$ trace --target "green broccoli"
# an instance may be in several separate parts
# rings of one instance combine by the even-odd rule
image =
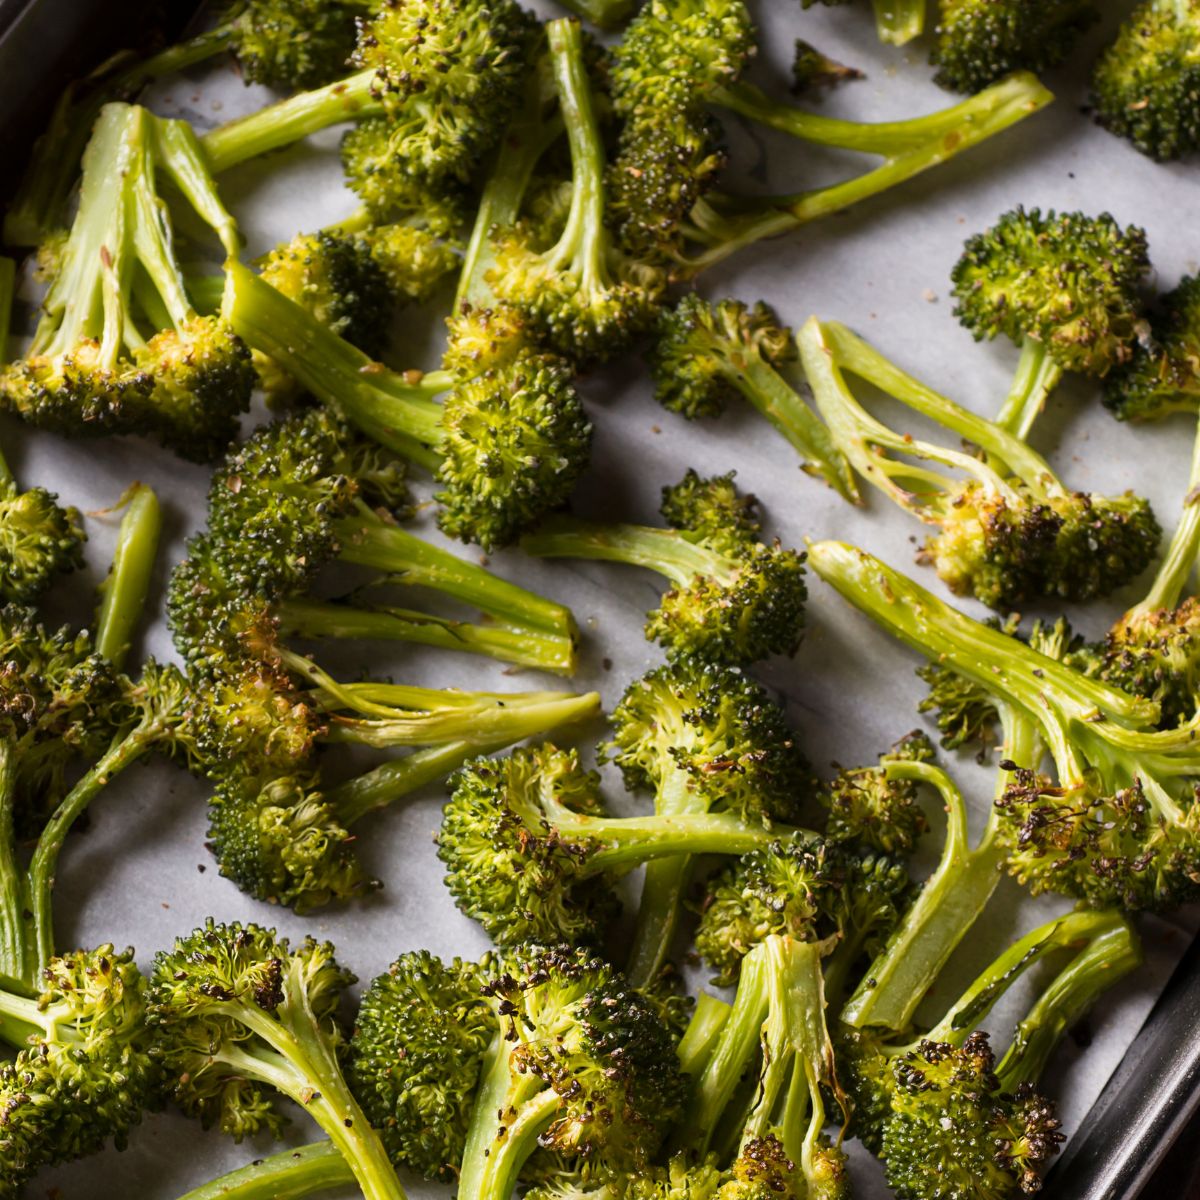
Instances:
[[[803,39],[796,39],[792,67],[792,94],[799,95],[834,87],[843,83],[864,79],[865,75],[862,71],[829,58],[811,43]]]
[[[335,1014],[340,995],[355,979],[335,962],[331,945],[308,938],[295,949],[275,932],[253,924],[220,924],[210,921],[157,955],[148,996],[148,1018],[168,1094],[186,1111],[239,1140],[262,1129],[278,1132],[284,1120],[274,1107],[274,1093],[285,1095],[307,1112],[344,1156],[367,1200],[403,1200],[404,1194],[381,1142],[349,1089],[338,1060],[344,1037]]]
[[[175,258],[169,210],[158,190],[158,173],[172,182],[194,212],[217,233],[226,254],[237,255],[238,232],[212,186],[193,132],[185,122],[159,118],[136,106],[112,103],[103,108],[85,156],[79,208],[27,356],[0,371],[0,401],[32,424],[77,436],[129,432],[153,435],[183,456],[201,462],[215,457],[236,436],[238,415],[247,409],[255,377],[248,349],[221,317],[199,317],[191,301]]]
[[[898,505],[939,530],[925,545],[921,553],[954,592],[972,595],[993,607],[1009,608],[1041,596],[1080,601],[1107,594],[1139,574],[1151,562],[1161,533],[1148,502],[1129,493],[1115,497],[1071,492],[1058,480],[1046,462],[1015,435],[955,404],[897,368],[843,326],[812,318],[798,336],[802,362],[818,408],[836,442],[858,473]],[[982,450],[987,460],[893,431],[865,411],[851,389],[849,374],[879,388],[905,406]],[[933,470],[924,463],[961,472],[961,478]]]
[[[880,561],[848,545],[823,541],[809,551],[815,570],[846,598],[903,641],[963,677],[1035,725],[1054,765],[1056,778],[1048,780],[1038,772],[1036,760],[1010,762],[1011,780],[996,803],[1001,813],[996,837],[1004,850],[1007,871],[1036,892],[1050,890],[1077,896],[1095,904],[1117,904],[1129,909],[1166,909],[1195,896],[1200,862],[1193,789],[1200,767],[1190,722],[1175,730],[1158,731],[1159,705],[1097,681],[1015,639],[963,615]]]
[[[945,88],[966,93],[978,92],[1015,71],[1024,69],[1037,74],[1059,65],[1069,56],[1080,36],[1099,19],[1099,12],[1093,0],[939,0],[936,40],[929,59],[938,69],[934,80]]]
[[[796,358],[794,335],[762,301],[752,308],[731,299],[712,306],[692,292],[661,315],[648,359],[658,402],[690,419],[718,416],[730,402],[743,398],[756,408],[802,456],[802,469],[826,482],[851,502],[858,502],[858,492],[848,464],[806,402],[779,373],[780,367]]]
[[[352,1187],[355,1182],[354,1174],[339,1150],[332,1142],[325,1140],[256,1159],[251,1163],[215,1178],[186,1193],[178,1200],[280,1200],[285,1197],[290,1200],[342,1187]]]
[[[1135,225],[1123,229],[1108,213],[1093,218],[1081,213],[1044,213],[1019,207],[1002,215],[991,228],[970,238],[952,274],[956,316],[978,341],[1004,335],[1021,346],[1021,357],[1010,393],[996,421],[1001,427],[1025,440],[1046,400],[1067,370],[1092,376],[1121,375],[1120,367],[1136,356],[1145,327],[1139,285],[1150,268],[1145,231]]]
[[[637,0],[560,0],[562,6],[584,19],[605,30],[618,28],[627,21],[635,9]]]
[[[663,489],[662,513],[670,528],[665,529],[629,524],[595,524],[565,517],[547,520],[538,532],[528,535],[520,543],[527,552],[540,557],[571,557],[621,562],[647,568],[665,577],[672,585],[647,620],[645,636],[662,644],[671,659],[693,657],[721,664],[748,664],[773,654],[794,654],[802,636],[806,597],[802,554],[758,541],[759,523],[755,499],[737,492],[732,474],[702,479],[690,470],[680,483]]]
[[[1147,0],[1135,9],[1122,25],[1114,42],[1100,55],[1092,74],[1092,99],[1099,122],[1113,132],[1130,140],[1139,151],[1159,161],[1180,158],[1200,146],[1200,6],[1193,0]]]

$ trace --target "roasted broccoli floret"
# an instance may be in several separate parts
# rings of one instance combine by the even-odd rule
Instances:
[[[938,69],[934,79],[942,86],[958,92],[975,93],[1020,69],[1039,74],[1062,63],[1073,49],[1080,35],[1094,24],[1100,15],[1093,0],[939,0],[936,40],[929,59]]]
[[[475,1094],[484,1058],[497,1033],[497,1016],[481,989],[497,970],[489,959],[480,964],[455,959],[447,964],[424,950],[401,955],[363,994],[349,1048],[347,1079],[393,1161],[430,1178],[453,1179],[462,1158]]]
[[[1137,342],[1129,360],[1122,368],[1111,373],[1106,380],[1105,404],[1118,419],[1134,421],[1155,420],[1179,411],[1194,412],[1200,405],[1200,276],[1188,276],[1168,293],[1160,297],[1149,313],[1149,338]]]
[[[607,964],[579,950],[527,948],[506,961],[503,970],[484,989],[498,1017],[499,1026],[476,1097],[459,1183],[459,1194],[482,1200],[507,1200],[524,1165],[536,1147],[555,1155],[570,1168],[589,1164],[616,1174],[641,1170],[651,1162],[666,1131],[681,1112],[686,1091],[673,1036],[641,994]]]
[[[158,1068],[150,1052],[150,1036],[145,1024],[145,983],[129,951],[118,952],[110,945],[48,959],[31,997],[0,990],[0,1029],[5,1040],[19,1049],[14,1059],[0,1064],[0,1188],[14,1196],[38,1169],[97,1152],[110,1138],[123,1149],[129,1129],[140,1121],[142,1110],[153,1103],[159,1084]]]
[[[438,855],[447,868],[446,883],[460,910],[480,922],[497,945],[516,945],[553,935],[575,944],[599,944],[619,909],[613,884],[620,875],[645,862],[685,863],[691,853],[738,853],[782,835],[761,817],[733,811],[710,812],[700,807],[627,818],[608,817],[596,774],[582,769],[574,752],[547,746],[517,750],[502,759],[475,759],[455,775],[438,838]],[[637,972],[652,982],[663,960],[656,956],[653,965]]]
[[[1135,225],[1123,228],[1108,214],[1058,213],[1018,208],[1002,215],[993,227],[970,238],[952,274],[956,316],[978,341],[1004,335],[1021,346],[1021,358],[1010,393],[996,421],[1001,427],[1025,439],[1046,401],[1066,370],[1103,377],[1135,357],[1145,328],[1139,285],[1150,268],[1145,231]]]
[[[1053,1103],[1036,1091],[1037,1081],[1060,1037],[1100,995],[1141,962],[1140,942],[1125,918],[1113,912],[1078,912],[1052,921],[1027,934],[993,961],[930,1031],[912,1040],[894,1040],[876,1031],[848,1032],[839,1038],[839,1069],[855,1107],[855,1132],[882,1159],[890,1186],[901,1200],[931,1200],[951,1194],[1017,1197],[1040,1189],[1040,1169],[1064,1141]],[[1034,964],[1067,951],[1073,956],[1039,991],[999,1063],[981,1024],[1006,990]]]
[[[836,1107],[844,1108],[845,1099],[835,1072],[833,1047],[825,1019],[825,997],[821,966],[822,946],[774,933],[758,944],[744,959],[734,1003],[707,1064],[694,1083],[690,1104],[673,1143],[694,1162],[719,1146],[719,1131],[731,1124],[737,1135],[735,1160],[730,1167],[734,1180],[762,1183],[762,1191],[731,1192],[734,1197],[759,1195],[839,1200],[849,1195],[846,1159],[839,1140],[826,1136],[828,1094]],[[741,1080],[747,1075],[758,1080],[746,1111],[739,1107]]]
[[[1147,501],[1129,493],[1114,497],[1068,491],[1045,461],[1016,436],[954,403],[905,373],[841,325],[812,318],[798,336],[802,362],[818,408],[836,442],[856,471],[898,505],[940,531],[924,545],[922,555],[954,592],[972,595],[995,608],[1011,608],[1041,595],[1079,601],[1105,595],[1138,575],[1152,560],[1161,531]],[[863,409],[848,381],[851,375],[877,387],[913,411],[984,451],[986,459],[893,431]],[[931,467],[958,471],[959,478]]]
[[[1200,7],[1192,0],[1148,0],[1137,7],[1120,28],[1116,39],[1100,56],[1092,75],[1092,99],[1099,121],[1112,132],[1129,139],[1140,152],[1160,161],[1179,158],[1200,146]]]
[[[448,372],[394,372],[380,365],[320,324],[309,313],[249,271],[234,264],[230,272],[232,299],[228,317],[249,346],[269,356],[315,395],[380,444],[435,472],[441,485],[439,522],[448,533],[489,548],[506,544],[566,500],[587,460],[592,430],[572,384],[572,373],[559,358],[529,352],[466,379]]]
[[[520,543],[527,552],[542,557],[568,557],[614,561],[645,567],[665,577],[672,586],[648,617],[645,635],[661,644],[672,659],[692,657],[723,664],[748,664],[773,654],[794,654],[802,636],[806,596],[802,554],[760,541],[756,502],[735,489],[732,475],[702,479],[691,470],[679,484],[663,489],[662,514],[672,528],[665,529],[629,524],[590,523],[571,518],[551,518]]]
[[[615,243],[605,224],[604,148],[578,22],[566,19],[551,22],[546,26],[550,58],[571,153],[572,187],[570,206],[561,234],[549,248],[540,246],[532,228],[520,223],[498,238],[493,266],[485,278],[498,297],[526,314],[534,328],[553,350],[584,365],[612,357],[652,323],[665,280],[656,268],[627,257]]]
[[[846,598],[911,646],[967,679],[1037,728],[1054,765],[1054,778],[1045,779],[1032,756],[1024,764],[1010,759],[1012,778],[996,802],[1001,814],[996,834],[1009,872],[1036,892],[1051,890],[1081,897],[1094,904],[1117,904],[1129,909],[1165,909],[1195,897],[1200,858],[1194,788],[1200,764],[1189,723],[1175,730],[1157,731],[1158,705],[1093,679],[1003,633],[964,616],[879,560],[842,543],[824,542],[810,550],[813,567]]]
[[[135,432],[154,436],[183,456],[201,462],[215,457],[236,435],[238,415],[247,409],[255,378],[248,350],[223,318],[197,316],[175,258],[169,210],[157,187],[160,173],[176,185],[196,214],[217,233],[227,255],[238,253],[237,231],[215,192],[195,136],[185,122],[160,118],[137,106],[110,103],[102,111],[85,155],[79,208],[27,357],[0,371],[0,401],[32,424],[77,436]]]
[[[212,920],[157,955],[148,998],[148,1014],[167,1092],[183,1109],[238,1140],[263,1129],[278,1131],[284,1121],[274,1106],[276,1092],[294,1101],[318,1124],[348,1162],[365,1198],[403,1200],[404,1194],[382,1144],[346,1083],[339,1061],[344,1036],[335,1013],[341,994],[355,979],[334,960],[332,945],[308,938],[295,948],[273,931],[253,924],[220,924]]]
[[[742,398],[756,408],[802,456],[802,469],[823,480],[850,501],[858,501],[858,491],[845,459],[803,398],[780,374],[779,368],[797,357],[792,330],[779,322],[774,311],[760,301],[752,308],[731,299],[712,305],[694,293],[684,297],[675,308],[665,311],[658,322],[649,361],[657,400],[667,408],[690,419],[719,416],[728,404]]]

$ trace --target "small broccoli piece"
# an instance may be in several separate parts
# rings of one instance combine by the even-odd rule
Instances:
[[[226,254],[237,254],[237,231],[217,196],[193,133],[185,122],[164,120],[135,105],[109,104],[103,109],[85,156],[79,208],[27,357],[0,372],[0,400],[32,424],[79,436],[129,432],[153,435],[184,457],[203,462],[214,457],[236,436],[238,415],[247,409],[255,377],[248,349],[222,318],[197,316],[174,257],[169,211],[158,191],[156,177],[160,172],[175,182],[193,209],[219,235]]]
[[[612,357],[651,325],[666,281],[656,267],[626,257],[616,245],[605,224],[604,147],[591,88],[579,23],[563,19],[546,25],[550,56],[571,154],[573,190],[565,227],[553,247],[539,248],[529,226],[519,223],[497,240],[494,265],[484,277],[500,299],[518,308],[554,351],[584,365]]]
[[[803,39],[797,39],[795,43],[792,70],[792,91],[795,96],[838,86],[844,83],[864,79],[865,75],[862,71],[829,58],[811,43]]]
[[[603,961],[579,950],[527,948],[505,962],[503,971],[483,988],[500,1020],[477,1095],[459,1181],[460,1194],[482,1200],[507,1200],[535,1145],[560,1157],[571,1168],[591,1165],[615,1173],[641,1171],[649,1165],[666,1131],[682,1110],[686,1090],[673,1038],[638,991]]]
[[[835,1073],[833,1048],[825,1020],[825,996],[821,968],[821,946],[772,933],[745,957],[734,1003],[714,1051],[693,1087],[691,1102],[674,1140],[677,1146],[702,1159],[726,1122],[735,1122],[738,1150],[730,1172],[742,1184],[760,1183],[762,1191],[733,1192],[733,1196],[775,1195],[839,1200],[849,1195],[845,1152],[823,1132],[827,1121],[826,1090],[844,1110],[844,1096]],[[746,1113],[736,1103],[739,1082],[747,1073],[758,1082]]]
[[[435,290],[452,271],[458,268],[460,260],[455,243],[436,230],[405,222],[392,222],[373,226],[354,232],[354,242],[368,252],[394,295],[404,302],[423,303],[430,299]]]
[[[480,988],[495,973],[491,961],[476,964],[455,959],[447,964],[424,950],[401,955],[363,994],[349,1048],[348,1080],[394,1163],[408,1167],[427,1178],[453,1179],[463,1156],[474,1096],[486,1052],[497,1034],[497,1017]]]
[[[343,1037],[336,1018],[338,999],[353,978],[335,962],[332,946],[308,938],[295,949],[271,930],[251,924],[219,924],[212,920],[157,955],[148,1000],[148,1014],[169,1094],[182,1108],[237,1139],[263,1128],[278,1130],[283,1118],[273,1109],[272,1093],[280,1092],[302,1107],[344,1155],[365,1198],[403,1200],[404,1194],[379,1139],[351,1093],[337,1060]]]
[[[1117,135],[1128,138],[1140,152],[1160,161],[1180,158],[1200,145],[1200,10],[1192,0],[1148,0],[1137,7],[1123,23],[1114,42],[1100,55],[1092,75],[1092,98],[1099,122]]]
[[[1013,776],[996,802],[999,813],[995,838],[1009,872],[1036,892],[1051,890],[1081,897],[1094,904],[1118,904],[1129,909],[1165,909],[1194,897],[1200,853],[1195,830],[1194,782],[1200,767],[1190,729],[1157,731],[1158,705],[1089,678],[1057,660],[964,616],[891,568],[850,546],[825,542],[810,551],[815,568],[848,599],[929,658],[943,663],[988,692],[997,702],[1034,728],[1049,750],[1057,778],[1048,781],[1035,770],[1041,755],[1006,758]]]
[[[926,542],[921,555],[954,592],[972,595],[995,608],[1009,609],[1039,595],[1079,601],[1107,594],[1139,574],[1152,560],[1161,531],[1148,502],[1129,493],[1114,498],[1068,491],[1041,457],[1009,431],[968,411],[901,371],[844,327],[812,318],[798,336],[803,365],[818,408],[839,447],[862,478],[939,532]],[[852,375],[876,386],[908,408],[983,450],[987,460],[891,430],[861,407],[847,378]],[[961,473],[961,478],[932,469],[926,463]]]
[[[734,811],[710,812],[700,808],[628,818],[607,817],[597,774],[581,769],[575,753],[545,746],[536,749],[520,748],[503,759],[474,759],[455,776],[438,837],[438,855],[447,868],[446,885],[461,910],[481,923],[497,945],[517,945],[553,935],[575,944],[598,944],[619,909],[613,884],[621,874],[645,862],[679,863],[694,853],[737,854],[779,835],[769,822]],[[663,962],[659,959],[645,973],[648,987],[657,977]]]
[[[1136,344],[1130,359],[1122,368],[1110,374],[1106,381],[1104,403],[1119,420],[1156,420],[1176,412],[1195,412],[1200,401],[1200,276],[1188,276],[1170,292],[1161,297],[1149,315],[1149,338]]]
[[[852,502],[859,497],[848,464],[806,402],[778,371],[781,366],[797,358],[793,334],[762,301],[752,308],[731,299],[712,305],[691,293],[661,316],[649,360],[657,400],[665,407],[690,419],[719,416],[728,404],[743,398],[756,408],[801,454],[803,470],[821,479]]]
[[[572,374],[560,359],[528,353],[465,380],[449,373],[393,372],[368,358],[251,272],[232,266],[231,322],[251,347],[271,357],[321,400],[382,445],[437,473],[440,484],[441,523],[448,532],[489,549],[506,544],[565,502],[587,460],[592,430],[572,384]],[[447,392],[442,403],[433,398]]]
[[[1109,214],[1058,213],[1018,208],[1002,215],[993,227],[969,239],[952,275],[957,317],[978,341],[1004,335],[1021,346],[1022,355],[1012,388],[996,423],[1024,439],[1065,370],[1102,377],[1132,359],[1146,327],[1138,285],[1150,268],[1145,231],[1135,225],[1123,229]]]
[[[757,509],[749,496],[742,501],[734,522],[724,501],[732,489],[732,475],[701,479],[691,470],[679,484],[664,489],[663,515],[676,527],[663,529],[627,524],[595,524],[567,518],[549,519],[538,532],[524,537],[521,548],[538,557],[570,557],[621,562],[653,570],[672,583],[659,606],[648,615],[646,636],[662,645],[671,659],[694,657],[721,664],[747,664],[774,654],[794,654],[802,636],[806,597],[803,554],[757,541]],[[685,508],[678,502],[685,494],[689,499]]]
[[[355,1181],[353,1173],[337,1147],[326,1139],[298,1148],[290,1148],[270,1156],[258,1158],[246,1166],[235,1169],[205,1183],[187,1193],[179,1200],[261,1200],[265,1196],[277,1197],[284,1196],[301,1197],[331,1189],[353,1187]]]
[[[1039,74],[1060,64],[1070,55],[1080,35],[1096,22],[1100,15],[1093,0],[939,0],[936,40],[929,59],[938,69],[934,79],[942,86],[958,92],[975,93],[1020,69]]]

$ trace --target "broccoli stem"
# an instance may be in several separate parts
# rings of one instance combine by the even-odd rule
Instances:
[[[518,629],[541,632],[562,638],[573,638],[577,632],[572,614],[566,607],[498,577],[480,565],[473,564],[410,533],[360,505],[354,515],[337,522],[341,561],[380,570],[408,586],[429,588],[458,599],[494,617],[510,622]]]
[[[119,502],[126,506],[109,572],[99,588],[100,602],[96,617],[94,643],[96,651],[120,670],[128,654],[135,631],[144,614],[161,534],[161,512],[157,496],[147,485],[136,483]]]
[[[346,1085],[339,1066],[335,1048],[326,1037],[301,988],[286,1004],[301,1011],[281,1013],[278,1020],[251,1003],[233,1004],[231,1016],[258,1037],[267,1048],[260,1049],[251,1042],[227,1041],[214,1050],[213,1058],[245,1076],[270,1085],[294,1101],[312,1117],[345,1158],[366,1200],[405,1200],[405,1194],[380,1141]]]
[[[1118,912],[1088,914],[1093,920],[1087,943],[1041,993],[1017,1027],[1013,1039],[997,1069],[1000,1090],[1013,1092],[1022,1082],[1036,1082],[1063,1034],[1074,1025],[1103,993],[1142,963],[1140,941],[1127,920]]]
[[[613,30],[625,23],[633,13],[636,0],[559,0],[560,4],[572,12],[605,30]]]
[[[377,363],[333,333],[302,308],[238,262],[227,263],[226,317],[235,331],[251,347],[276,360],[305,387],[380,444],[426,468],[435,470],[442,459],[435,448],[442,439],[441,407],[432,397],[450,388],[454,381],[444,372],[402,376]]]
[[[281,602],[275,609],[281,634],[307,639],[340,639],[398,641],[484,655],[503,662],[566,675],[574,674],[577,663],[575,639],[451,620],[412,610],[389,606],[365,608],[337,602],[293,599]]]
[[[880,1027],[898,1033],[910,1027],[917,1008],[957,946],[979,918],[999,883],[1005,853],[996,843],[997,815],[993,806],[983,836],[973,848],[969,843],[968,816],[965,798],[946,773],[925,763],[896,763],[888,766],[888,778],[917,780],[935,787],[945,805],[948,827],[940,861],[887,944],[868,969],[839,1016],[842,1022],[855,1028]],[[1007,706],[1000,706],[1004,730],[1004,758],[1036,769],[1041,748],[1034,724]],[[1001,795],[1009,780],[1008,771],[998,772],[997,790]]]
[[[515,1117],[507,1122],[504,1139],[488,1154],[477,1193],[467,1191],[460,1181],[460,1195],[475,1195],[480,1200],[509,1200],[517,1183],[520,1171],[537,1146],[538,1139],[551,1123],[559,1108],[561,1101],[554,1088],[547,1087],[532,1098],[515,1109]]]
[[[838,121],[780,107],[769,102],[765,108],[754,99],[754,92],[730,89],[719,93],[722,102],[748,115],[801,138],[880,154],[885,159],[879,166],[845,182],[793,195],[762,198],[715,197],[696,206],[692,214],[692,237],[709,248],[688,260],[687,275],[693,276],[755,242],[787,232],[880,193],[971,148],[1044,107],[1054,98],[1033,75],[1020,72],[941,112],[904,121],[867,125]],[[724,216],[725,204],[735,211]]]
[[[704,1070],[716,1046],[732,1010],[729,1004],[706,992],[701,992],[696,1000],[694,1011],[677,1049],[681,1068],[686,1075],[697,1076]]]
[[[1022,344],[1021,355],[1011,389],[995,421],[998,427],[1022,440],[1027,438],[1035,421],[1044,409],[1047,399],[1062,379],[1064,371],[1052,357],[1043,341],[1026,337]]]
[[[353,1184],[354,1175],[339,1149],[330,1141],[321,1141],[298,1148],[282,1151],[216,1178],[186,1193],[180,1200],[297,1200],[322,1191]]]
[[[336,124],[383,115],[385,106],[371,94],[377,78],[375,69],[369,68],[322,87],[299,93],[220,126],[203,136],[201,143],[211,171],[218,174],[249,159],[292,144],[301,139]]]
[[[15,830],[16,770],[13,745],[6,741],[0,741],[0,885],[3,889],[0,905],[0,976],[6,977],[5,988],[14,985],[26,987],[29,957],[28,944],[29,934],[27,913],[29,909],[27,878],[18,861]]]
[[[882,42],[898,46],[906,44],[923,33],[925,25],[926,9],[926,0],[873,0],[878,37]]]
[[[690,540],[680,532],[625,523],[591,523],[566,517],[554,516],[545,521],[537,532],[525,536],[521,542],[522,549],[536,557],[564,557],[617,562],[646,568],[662,575],[677,587],[687,586],[696,576],[711,576],[727,581],[735,566],[723,557]]]

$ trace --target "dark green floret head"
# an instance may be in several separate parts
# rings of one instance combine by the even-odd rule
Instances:
[[[815,789],[811,769],[783,712],[762,686],[734,669],[685,660],[651,671],[629,687],[611,715],[615,735],[608,749],[630,788],[658,788],[666,784],[683,787],[709,809],[733,812],[748,822],[795,821]]]
[[[228,6],[235,14],[232,24],[233,46],[244,80],[280,89],[311,89],[345,76],[356,39],[355,16],[368,10],[366,0],[239,0]]]
[[[509,367],[514,360],[535,350],[535,344],[530,334],[528,323],[518,310],[502,303],[487,307],[476,307],[465,301],[447,320],[447,345],[443,355],[443,367],[464,379],[473,377],[490,369]]]
[[[976,93],[1017,71],[1024,70],[1039,74],[1062,63],[1072,51],[1080,35],[1097,21],[1100,13],[1092,0],[940,0],[935,42],[930,61],[939,68],[934,78],[941,86],[964,93]]]
[[[1188,276],[1170,292],[1160,298],[1150,316],[1149,337],[1138,341],[1129,362],[1106,378],[1104,403],[1119,420],[1140,421],[1156,420],[1177,412],[1195,412],[1200,403],[1200,276]]]
[[[78,510],[73,507],[60,507],[55,495],[39,487],[20,492],[14,483],[0,487],[0,601],[7,603],[29,603],[35,601],[57,576],[81,568],[83,564],[83,544],[86,539]]]
[[[574,751],[561,751],[549,745],[535,748],[519,748],[505,758],[478,758],[465,766],[451,779],[451,797],[444,810],[437,851],[447,870],[445,883],[459,908],[482,925],[495,944],[509,946],[551,938],[576,944],[597,942],[618,912],[612,873],[587,874],[588,859],[598,847],[594,840],[573,840],[553,824],[546,803],[559,804],[574,813],[605,817],[596,773],[583,770]]]
[[[546,355],[525,354],[459,383],[443,404],[443,438],[438,447],[444,458],[438,470],[441,527],[446,533],[489,549],[507,545],[536,525],[542,517],[565,504],[589,459],[592,428],[572,383],[572,372],[563,361]]]
[[[1146,0],[1123,23],[1114,42],[1101,55],[1092,75],[1092,99],[1099,122],[1115,133],[1130,140],[1140,152],[1160,161],[1177,159],[1200,147],[1200,8],[1191,0]]]
[[[406,302],[421,303],[429,300],[440,283],[459,266],[461,259],[456,247],[443,233],[432,228],[396,221],[374,227],[359,234],[354,239],[357,245],[368,253],[394,296]]]
[[[494,970],[489,960],[480,965],[456,958],[447,964],[425,950],[403,954],[363,993],[350,1046],[347,1079],[370,1122],[378,1132],[391,1159],[429,1179],[453,1179],[461,1162],[483,1057],[498,1028],[496,1017],[480,988]]]
[[[753,363],[763,363],[776,367],[797,357],[792,331],[780,322],[772,309],[760,301],[752,307],[729,299],[712,305],[694,293],[685,296],[675,308],[665,311],[660,318],[649,360],[657,400],[670,410],[691,418],[718,415],[740,396],[735,380]]]
[[[1153,700],[1159,705],[1162,729],[1176,728],[1195,714],[1200,693],[1200,600],[1189,596],[1175,610],[1162,609],[1121,620],[1108,634],[1100,650],[1082,669],[1127,692]]]
[[[680,482],[663,488],[660,512],[665,521],[675,529],[692,533],[705,542],[731,554],[740,552],[755,543],[761,531],[761,523],[756,496],[739,491],[735,483],[735,471],[720,476],[702,477],[693,469],[689,469]]]
[[[1064,369],[1099,376],[1128,359],[1144,325],[1138,287],[1150,267],[1145,232],[1137,226],[1121,227],[1113,217],[1017,208],[1003,215],[993,227],[969,239],[952,275],[957,317],[978,340],[1004,335],[1019,344],[1026,338],[1044,343],[1052,358]]]

